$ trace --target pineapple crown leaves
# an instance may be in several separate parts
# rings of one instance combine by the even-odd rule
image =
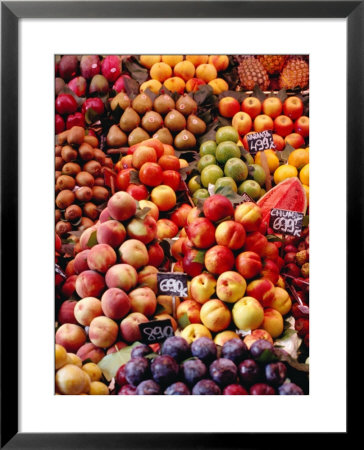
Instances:
[[[130,73],[131,77],[139,83],[143,83],[144,82],[148,79],[149,75],[148,70],[142,66],[140,64],[138,59],[134,57],[131,57],[124,61],[124,64],[129,73]],[[125,79],[124,77],[124,81],[125,83]]]

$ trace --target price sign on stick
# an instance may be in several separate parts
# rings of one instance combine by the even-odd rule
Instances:
[[[271,130],[263,130],[265,131],[249,134],[246,135],[249,148],[249,151],[253,157],[258,151],[260,151],[267,149],[275,149],[273,138],[273,134]]]
[[[163,341],[169,337],[174,336],[174,331],[170,319],[163,320],[157,320],[139,324],[139,328],[141,333],[141,338],[142,342],[146,344],[150,344]]]
[[[287,234],[299,237],[301,235],[302,227],[302,222],[304,214],[296,211],[285,210],[281,209],[274,208],[271,210],[270,217],[269,226],[276,232],[284,234]]]
[[[183,273],[172,272],[168,272],[164,273],[160,272],[156,274],[157,276],[158,287],[161,294],[166,295],[182,297],[188,297],[187,290],[187,274]]]
[[[248,194],[244,193],[241,196],[242,201],[243,203],[246,202],[251,202],[255,203],[255,202]]]

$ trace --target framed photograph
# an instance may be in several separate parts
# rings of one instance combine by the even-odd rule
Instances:
[[[279,439],[292,446],[292,439],[327,439],[327,433],[339,440],[349,439],[348,378],[348,306],[363,265],[351,262],[362,246],[362,183],[363,111],[363,38],[364,6],[362,1],[199,1],[22,2],[10,1],[1,3],[1,448],[167,448],[256,448]],[[283,287],[300,307],[301,328],[292,326],[306,352],[294,369],[309,370],[309,382],[297,388],[303,396],[225,395],[166,395],[150,396],[73,395],[89,392],[92,380],[94,393],[122,393],[110,358],[105,366],[98,364],[106,355],[120,354],[136,341],[150,342],[150,366],[159,354],[163,342],[175,333],[190,342],[183,330],[193,322],[185,310],[177,317],[178,297],[189,297],[191,281],[198,274],[175,258],[172,266],[162,257],[168,249],[156,243],[156,235],[140,236],[131,219],[172,222],[169,212],[186,203],[190,211],[196,205],[217,228],[226,221],[213,206],[208,213],[205,200],[222,191],[236,207],[238,194],[252,205],[281,182],[299,179],[305,205],[300,207],[292,184],[289,191],[296,205],[284,208],[287,191],[277,190],[275,208],[263,230],[275,248],[292,243],[291,253],[281,265],[295,262],[300,273],[285,271]],[[272,324],[243,325],[234,314],[233,300],[216,291],[216,300],[229,316],[228,324],[215,329],[213,324],[198,317],[220,351],[225,341],[215,338],[220,331],[234,334],[247,347],[253,328],[264,329],[266,342],[276,331]],[[166,307],[162,299],[152,311],[130,293],[140,285],[131,281],[145,265],[156,266],[158,273],[156,293],[170,296]],[[98,243],[96,224],[102,212],[122,227],[120,242],[111,245],[106,228],[104,245],[119,255],[109,263],[89,256]],[[187,238],[199,249],[193,257],[217,280],[220,275],[216,254],[207,266],[206,250],[216,244],[227,249],[228,228],[211,243],[202,244],[189,229]],[[105,282],[107,270],[121,263],[134,269],[114,286],[111,279],[96,292],[83,272],[92,272]],[[134,239],[142,243],[151,264],[134,262],[136,248],[130,249],[130,259],[111,249]],[[131,311],[149,318],[138,327],[139,338],[129,337],[120,322]],[[138,209],[123,218],[117,202],[107,210],[109,198],[124,191],[123,209],[129,198],[138,200]],[[69,365],[76,368],[80,360],[88,388],[77,388],[65,370],[57,377],[57,371]],[[243,383],[226,383],[212,377],[219,393],[245,393]],[[249,171],[240,179],[225,163],[235,155]],[[219,261],[239,277],[235,248]],[[73,308],[83,299],[94,298],[90,318]],[[67,354],[54,375],[55,340]],[[267,374],[265,388],[278,394],[280,384],[295,382],[293,370],[272,389]],[[310,217],[310,235],[300,249],[293,237],[306,228]],[[287,313],[280,303],[275,309],[260,299],[262,314],[271,309],[282,318]],[[153,146],[135,153],[148,138],[162,143],[162,156]],[[78,349],[86,344],[103,351],[96,362],[88,348],[82,356]],[[270,152],[293,173],[271,168]],[[293,105],[282,108],[288,98],[298,98],[302,107],[296,118]],[[253,125],[256,115],[268,117],[273,126]],[[125,298],[107,298],[107,291],[125,289]],[[213,165],[220,174],[203,178],[203,169]],[[169,188],[167,197],[152,193],[161,183]],[[75,269],[75,255],[85,251],[82,268]],[[64,329],[70,309],[75,320],[72,330]],[[172,246],[174,235],[161,226],[160,232]],[[153,387],[162,395],[165,385],[154,376]],[[60,293],[65,279],[74,275],[74,284]],[[87,131],[80,137],[70,135],[71,127]],[[181,383],[189,394],[192,389],[186,374]],[[223,143],[229,142],[217,155],[218,133]],[[106,321],[115,328],[101,337]],[[288,367],[290,350],[281,343]],[[259,99],[243,109],[244,99]],[[54,251],[55,224],[59,242]],[[155,99],[167,94],[155,108]],[[122,170],[127,172],[128,182],[120,175]],[[65,319],[59,320],[61,303]],[[250,383],[246,393],[256,393]],[[263,109],[263,100],[274,99]],[[177,117],[166,117],[171,108]],[[122,105],[125,91],[129,104]],[[259,101],[259,114],[252,111]],[[205,74],[198,65],[207,65]],[[302,267],[307,261],[307,277]],[[174,178],[181,170],[182,180]],[[228,266],[230,253],[234,262]]]

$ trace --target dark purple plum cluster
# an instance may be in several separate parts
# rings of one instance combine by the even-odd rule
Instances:
[[[115,380],[119,395],[304,395],[303,389],[288,379],[286,363],[278,360],[272,344],[265,340],[258,340],[248,349],[242,340],[238,338],[227,341],[221,348],[221,353],[211,339],[204,337],[198,338],[190,346],[183,337],[174,336],[167,339],[161,347],[159,355],[151,354],[151,348],[143,345],[134,348],[130,361],[120,367],[116,375]]]

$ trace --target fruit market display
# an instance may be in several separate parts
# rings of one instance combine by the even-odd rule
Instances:
[[[304,55],[63,55],[55,58],[55,390],[57,395],[309,395],[309,59]]]

